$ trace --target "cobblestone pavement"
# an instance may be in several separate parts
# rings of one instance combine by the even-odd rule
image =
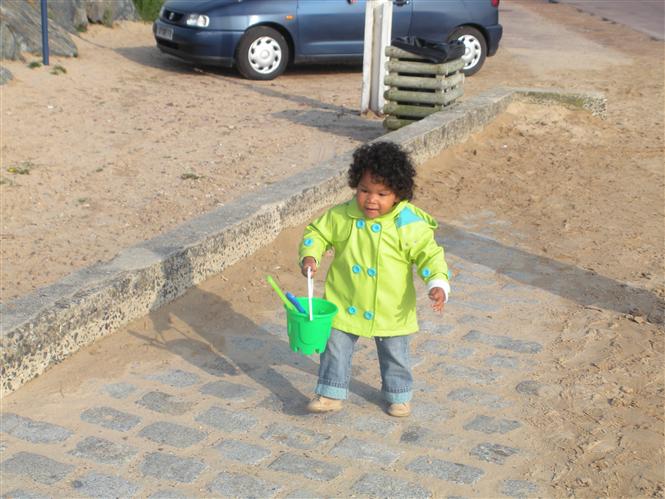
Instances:
[[[315,384],[318,356],[305,357],[290,352],[284,328],[284,312],[278,307],[251,318],[236,312],[231,324],[217,324],[205,318],[189,321],[204,339],[224,335],[224,354],[199,341],[171,335],[163,325],[154,340],[148,340],[148,328],[158,329],[168,316],[171,329],[186,331],[184,311],[190,302],[219,301],[215,289],[223,289],[223,278],[217,278],[204,289],[199,287],[166,308],[141,333],[141,320],[115,335],[118,342],[125,336],[142,340],[142,348],[126,348],[127,369],[108,369],[102,361],[96,374],[94,350],[106,346],[94,346],[77,389],[56,393],[38,384],[66,374],[68,360],[18,391],[4,403],[1,439],[2,497],[129,497],[170,498],[193,497],[522,497],[547,494],[547,478],[531,471],[531,463],[538,458],[540,436],[530,425],[529,399],[553,388],[542,385],[534,374],[542,365],[554,318],[568,306],[550,278],[561,269],[477,233],[450,230],[445,237],[449,262],[456,275],[453,295],[442,317],[429,311],[425,293],[420,289],[421,332],[412,338],[416,385],[412,417],[400,419],[388,417],[379,395],[378,369],[373,341],[358,342],[350,399],[340,413],[310,416],[303,410]],[[485,224],[486,233],[506,222],[491,220]],[[150,360],[153,349],[161,349],[157,360]],[[34,389],[34,397],[18,396]]]

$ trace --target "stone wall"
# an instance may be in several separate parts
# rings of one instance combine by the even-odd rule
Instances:
[[[51,54],[63,56],[77,57],[77,48],[70,34],[85,30],[90,23],[102,23],[110,25],[117,20],[137,20],[138,16],[132,0],[48,0],[49,34],[49,50]],[[42,53],[41,26],[41,0],[3,0],[0,4],[0,59],[22,59],[22,52],[38,54]]]

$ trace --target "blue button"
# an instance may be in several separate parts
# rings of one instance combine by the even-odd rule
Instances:
[[[356,227],[359,229],[363,229],[365,226],[365,221],[361,219],[360,219],[356,221]]]
[[[356,307],[352,306],[349,306],[347,310],[350,315],[352,315],[356,314],[357,310]]]
[[[364,311],[363,317],[367,320],[372,320],[374,314],[372,312],[368,311],[366,311],[365,313]]]
[[[378,223],[373,223],[371,227],[372,232],[379,233],[381,229],[381,225]]]
[[[308,238],[303,241],[304,246],[309,247],[313,245],[313,240],[310,238]]]
[[[426,278],[430,276],[431,274],[431,272],[429,268],[424,268],[421,273],[424,278]]]
[[[355,274],[357,274],[361,272],[361,267],[357,264],[356,264],[352,266],[352,272]]]
[[[371,277],[375,277],[377,273],[376,269],[372,268],[370,268],[367,270],[367,274]]]

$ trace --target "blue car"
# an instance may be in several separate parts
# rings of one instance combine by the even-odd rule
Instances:
[[[153,26],[153,30],[158,48],[165,53],[199,64],[231,67],[236,66],[240,73],[248,79],[271,80],[283,73],[289,63],[362,63],[366,0],[167,0]],[[414,36],[433,41],[461,40],[466,46],[464,73],[470,76],[479,70],[487,57],[496,54],[502,34],[502,27],[498,21],[498,0],[394,0],[392,37]]]

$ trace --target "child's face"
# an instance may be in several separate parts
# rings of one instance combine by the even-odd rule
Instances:
[[[368,219],[372,219],[388,213],[399,200],[395,193],[386,185],[373,179],[370,171],[366,169],[358,184],[356,196],[358,204]]]

